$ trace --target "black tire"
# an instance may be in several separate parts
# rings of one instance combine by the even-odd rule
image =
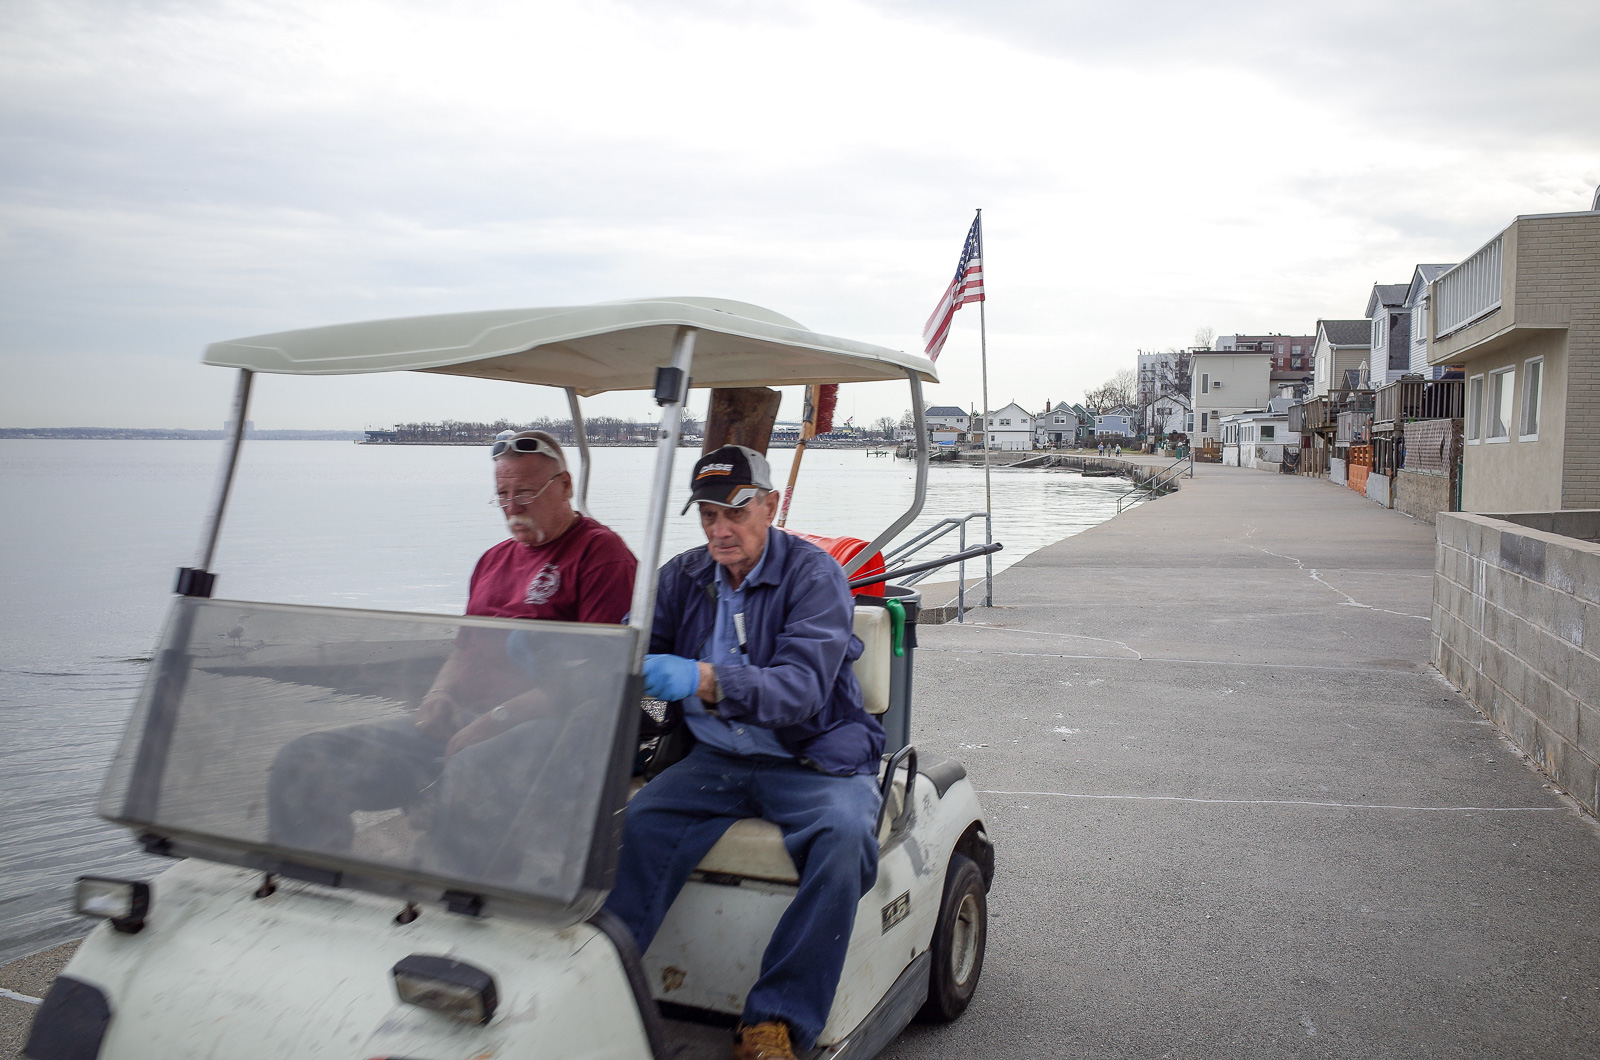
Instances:
[[[917,1015],[919,1019],[930,1022],[949,1022],[963,1014],[974,995],[982,970],[987,934],[987,902],[983,876],[977,864],[963,854],[952,854],[947,870],[942,901],[931,945],[932,962],[927,1000]]]

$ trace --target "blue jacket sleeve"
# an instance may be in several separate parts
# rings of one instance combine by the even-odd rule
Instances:
[[[654,614],[651,629],[650,643],[647,650],[651,654],[675,654],[676,633],[681,620],[681,563],[675,558],[659,569]]]
[[[801,577],[789,588],[785,613],[773,617],[779,624],[766,665],[715,665],[716,675],[723,694],[716,713],[728,720],[741,720],[772,730],[800,723],[825,709],[847,657],[853,635],[854,608],[841,567],[824,554],[820,562],[807,563]]]

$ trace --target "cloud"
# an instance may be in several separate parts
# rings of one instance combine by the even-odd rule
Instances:
[[[1372,281],[1404,282],[1416,261],[1456,261],[1520,212],[1584,208],[1600,173],[1600,134],[1581,106],[1598,97],[1586,46],[1591,6],[1541,4],[1516,25],[1485,5],[1386,12],[1368,4],[1316,14],[1292,5],[1103,5],[918,3],[606,3],[146,2],[12,0],[0,47],[0,347],[31,390],[0,410],[5,423],[204,424],[191,405],[216,388],[196,362],[206,341],[341,320],[690,292],[768,304],[816,329],[916,349],[922,322],[951,271],[973,207],[986,208],[992,400],[1031,403],[1081,392],[1130,362],[1134,349],[1184,344],[1195,330],[1307,332],[1317,317],[1358,314]],[[261,426],[347,426],[429,416],[400,391],[349,387],[331,404],[299,391],[282,419],[258,415]],[[960,313],[933,398],[963,406],[978,399],[976,313]],[[170,358],[175,367],[130,410],[127,390],[72,373],[74,358]],[[438,392],[439,417],[561,413],[561,400],[467,390]],[[853,398],[862,419],[901,411],[904,394],[872,387]],[[1535,28],[1558,31],[1538,63]],[[647,412],[643,399],[619,398],[615,411]]]
[[[1151,0],[1113,5],[1087,0],[994,0],[979,6],[956,0],[867,0],[872,6],[896,16],[1002,40],[1021,48],[1117,69],[1251,70],[1298,98],[1309,101],[1338,101],[1382,129],[1403,128],[1420,140],[1451,142],[1465,135],[1477,140],[1594,147],[1594,102],[1600,95],[1600,8],[1588,0],[1527,0],[1515,4],[1494,0],[1350,0],[1338,4],[1286,3],[1281,0],[1220,0],[1200,5],[1182,0]]]

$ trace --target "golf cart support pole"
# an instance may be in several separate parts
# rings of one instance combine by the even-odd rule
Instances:
[[[697,331],[690,327],[680,327],[675,336],[670,367],[658,369],[655,396],[663,410],[657,441],[657,453],[643,548],[639,557],[629,622],[638,632],[630,673],[641,673],[650,638],[659,564],[670,492],[674,457],[680,440],[682,416],[688,393],[689,375]]]
[[[853,576],[872,556],[877,555],[880,549],[891,541],[920,514],[925,501],[928,467],[928,439],[923,406],[921,381],[915,369],[907,369],[911,388],[917,463],[913,501],[909,509],[890,526],[879,534],[843,566],[847,578]]]
[[[576,492],[577,508],[581,514],[588,515],[587,500],[587,492],[590,476],[590,453],[587,438],[586,429],[576,389],[572,387],[565,387],[573,426],[574,438],[580,455],[580,469],[578,485]]]
[[[210,570],[218,540],[245,430],[253,373],[250,369],[240,369],[232,407],[230,429],[227,437],[213,502],[197,552],[194,568],[179,568],[174,591],[185,596],[210,597],[216,577]]]

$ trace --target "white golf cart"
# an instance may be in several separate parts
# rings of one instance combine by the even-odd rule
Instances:
[[[680,422],[689,385],[721,388],[907,379],[917,417],[918,463],[913,505],[845,566],[849,575],[918,516],[927,482],[920,382],[937,378],[925,358],[826,336],[756,306],[708,299],[665,299],[575,307],[484,312],[351,324],[248,338],[209,346],[205,362],[241,370],[223,469],[196,566],[179,571],[178,597],[102,794],[100,814],[132,830],[147,851],[179,859],[152,883],[83,877],[77,885],[78,911],[102,919],[55,982],[38,1013],[24,1054],[37,1060],[236,1058],[471,1060],[492,1057],[666,1059],[727,1054],[726,1027],[739,1012],[773,927],[794,892],[797,875],[775,825],[741,820],[702,862],[646,955],[602,906],[613,878],[623,812],[641,760],[641,680]],[[247,416],[252,373],[335,374],[419,370],[564,387],[582,439],[579,394],[651,388],[663,410],[646,533],[628,626],[535,622],[212,599],[211,563]],[[908,740],[914,632],[883,599],[859,596],[855,623],[866,650],[855,664],[867,703],[887,727],[877,885],[862,898],[837,998],[813,1057],[874,1057],[914,1016],[951,1020],[964,1010],[981,974],[993,856],[973,789],[959,763],[920,764]],[[410,808],[356,813],[353,846],[289,842],[269,831],[269,772],[280,749],[311,732],[407,716],[462,637],[499,644],[503,686],[542,691],[565,708],[489,778],[483,813],[445,835]],[[583,443],[577,503],[584,506],[590,473]]]

